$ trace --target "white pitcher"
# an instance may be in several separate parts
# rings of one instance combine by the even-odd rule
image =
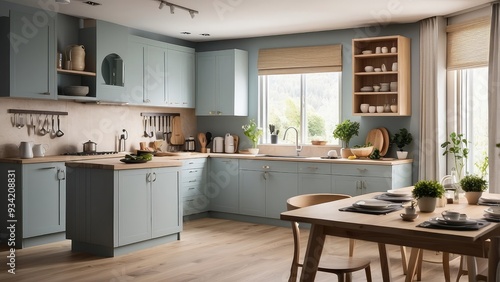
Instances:
[[[20,158],[26,159],[33,158],[33,142],[31,141],[27,141],[25,142],[21,142],[19,146],[19,154]]]
[[[46,150],[47,148],[45,147],[49,145],[45,144],[36,144],[34,145],[33,146],[33,156],[36,157],[44,157],[45,155]]]

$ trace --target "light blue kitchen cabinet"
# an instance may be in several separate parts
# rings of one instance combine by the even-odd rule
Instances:
[[[118,203],[118,245],[121,246],[149,239],[163,236],[181,231],[182,223],[179,208],[179,192],[177,176],[177,172],[166,168],[157,168],[155,169],[125,170],[119,172]]]
[[[167,105],[170,107],[191,108],[195,108],[195,55],[192,49],[182,48],[183,50],[168,49],[167,62]]]
[[[129,36],[128,50],[131,63],[126,65],[127,75],[127,91],[132,103],[135,104],[166,107],[173,107],[194,108],[194,97],[195,93],[194,88],[194,68],[195,66],[193,49],[135,36]]]
[[[115,170],[73,166],[69,163],[67,186],[68,184],[67,199],[68,206],[67,221],[67,238],[72,240],[72,250],[77,251],[82,251],[104,256],[111,256],[178,239],[178,235],[182,228],[182,217],[180,205],[179,169],[174,167],[163,167],[143,169]]]
[[[215,115],[224,116],[248,116],[248,51],[233,49],[229,50],[202,52],[196,53],[196,115],[201,116]]]
[[[270,161],[248,160],[240,160],[240,195],[239,199],[240,213],[247,215],[262,216],[272,218],[279,218],[281,212],[286,211],[286,200],[289,198],[298,194],[298,171],[296,162]]]
[[[238,213],[239,209],[238,199],[239,197],[239,160],[230,158],[210,158],[209,162],[210,166],[210,171],[208,175],[208,182],[205,193],[210,202],[210,210],[213,211],[233,213]]]
[[[99,20],[84,20],[84,26],[80,31],[80,39],[86,50],[86,63],[85,70],[91,72],[95,72],[97,76],[82,76],[82,85],[89,85],[90,89],[90,93],[96,93],[96,99],[101,101],[130,103],[131,99],[126,90],[127,85],[125,67],[128,63],[128,29],[127,27]]]
[[[205,194],[205,187],[207,182],[208,158],[197,158],[195,159],[190,159],[184,160],[181,173],[180,180],[183,214],[185,216],[204,212],[208,211],[209,205],[209,200]]]
[[[0,83],[0,96],[7,97],[45,99],[57,99],[56,76],[55,19],[42,10],[24,9],[20,11],[10,9],[9,17],[0,17],[0,56],[1,60],[0,69],[0,74],[2,78],[2,83]]]
[[[332,178],[333,185],[333,189],[335,193],[344,194],[355,196],[375,192],[381,192],[386,191],[391,189],[391,179],[382,177],[368,177],[346,176],[334,175]]]
[[[0,180],[5,184],[5,189],[3,189],[1,194],[2,202],[6,203],[6,210],[2,215],[1,234],[7,238],[10,237],[4,224],[9,225],[8,220],[18,220],[14,224],[17,226],[15,230],[15,248],[21,248],[63,240],[66,226],[65,218],[66,214],[66,176],[64,163],[60,162],[51,162],[49,163],[28,164],[10,163],[0,163],[0,169],[5,172],[0,176]],[[7,217],[7,203],[13,204],[13,213],[16,218]],[[12,201],[7,202],[7,199],[12,199]],[[8,196],[10,189],[11,195]]]
[[[298,177],[298,194],[325,193],[332,193],[331,165],[331,164],[308,162],[298,162],[298,169],[299,172]]]

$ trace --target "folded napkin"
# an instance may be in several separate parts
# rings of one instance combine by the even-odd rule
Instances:
[[[384,209],[370,209],[352,206],[344,207],[345,208],[340,208],[339,211],[343,211],[356,212],[370,214],[375,214],[377,215],[386,214],[394,211],[401,210],[403,207],[399,205],[395,205]]]
[[[478,230],[490,224],[491,223],[484,220],[477,220],[476,224],[457,225],[437,224],[433,224],[429,221],[425,221],[417,225],[419,227],[438,229],[458,230],[463,231],[474,230]]]

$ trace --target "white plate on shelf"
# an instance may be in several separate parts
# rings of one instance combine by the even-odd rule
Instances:
[[[380,200],[374,199],[365,199],[367,200],[362,200],[358,201],[353,204],[354,207],[358,207],[368,209],[376,209],[374,210],[386,209],[390,207],[392,205],[394,205],[394,203],[387,201]]]
[[[390,190],[387,190],[386,194],[391,196],[394,197],[407,197],[411,196],[411,193],[407,191]]]

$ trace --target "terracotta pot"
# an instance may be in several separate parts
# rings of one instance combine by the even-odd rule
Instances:
[[[465,197],[470,205],[475,205],[477,204],[479,199],[482,195],[483,192],[465,192]]]
[[[437,198],[427,197],[422,197],[417,200],[419,209],[422,212],[432,212],[435,210],[437,201]]]
[[[347,158],[352,155],[353,155],[350,149],[351,148],[342,148],[341,151],[341,157],[343,158]]]

